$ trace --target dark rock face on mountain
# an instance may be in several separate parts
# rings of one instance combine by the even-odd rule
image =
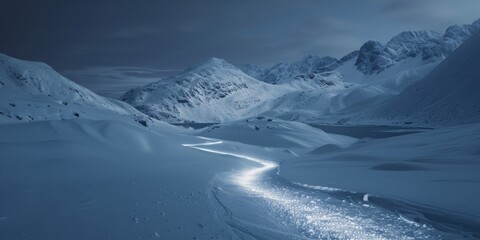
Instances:
[[[377,72],[393,64],[389,58],[382,55],[384,47],[380,42],[374,41],[369,41],[362,45],[359,51],[359,55],[358,56],[355,64],[358,70],[366,74],[369,74],[373,72]]]
[[[276,84],[283,83],[287,82],[301,75],[315,74],[327,71],[331,71],[337,67],[337,59],[328,56],[326,57],[321,57],[310,55],[303,59],[302,60],[290,63],[281,63],[274,66],[266,71],[260,78],[262,80],[268,83]]]

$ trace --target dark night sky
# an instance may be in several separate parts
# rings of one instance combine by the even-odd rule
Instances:
[[[155,0],[132,1],[120,0],[87,0],[79,1],[53,0],[37,1],[10,0],[2,2],[0,9],[0,51],[14,57],[45,62],[62,72],[75,78],[82,70],[94,75],[100,68],[123,69],[118,67],[138,67],[157,76],[160,69],[165,71],[181,69],[215,56],[236,64],[253,63],[268,67],[277,62],[295,60],[309,54],[341,56],[360,47],[366,40],[373,39],[384,42],[401,31],[426,29],[443,32],[447,26],[472,22],[480,17],[480,0],[348,0],[342,1],[310,0],[243,0],[239,1],[221,0],[175,0],[169,1]]]

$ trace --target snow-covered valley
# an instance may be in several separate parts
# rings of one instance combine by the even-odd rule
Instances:
[[[400,33],[385,44],[371,40],[343,58],[310,56],[295,62],[278,64],[266,69],[251,65],[235,66],[221,59],[213,58],[173,76],[128,91],[118,100],[100,96],[61,75],[44,63],[24,61],[0,54],[0,239],[336,239],[480,239],[480,105],[479,101],[480,59],[480,21],[471,24],[449,27],[443,35],[429,31],[412,31]],[[197,130],[187,126],[196,123],[207,124]],[[168,124],[183,123],[185,127]]]
[[[259,165],[241,171],[235,170],[230,173],[224,174],[213,182],[213,192],[220,215],[226,223],[236,230],[237,237],[248,239],[320,239],[336,238],[341,239],[425,239],[476,238],[478,224],[463,215],[456,215],[448,211],[439,214],[439,210],[405,201],[386,195],[354,191],[331,187],[305,184],[290,180],[279,175],[278,165],[275,160],[266,160],[253,155],[261,155],[258,150],[248,147],[247,154],[238,154],[238,149],[232,151],[230,147],[221,146],[224,142],[213,139],[203,138],[206,142],[198,144],[184,144],[186,146],[210,153],[238,158],[253,162]],[[302,170],[293,168],[297,171],[292,175],[295,180],[300,179],[304,182],[313,176],[305,176]],[[454,196],[459,198],[466,197],[476,191],[474,187]],[[453,199],[445,200],[458,206],[465,206]],[[288,164],[282,164],[280,171],[285,168],[290,169]],[[474,201],[478,201],[478,196],[473,195]],[[387,184],[383,187],[399,187]],[[381,193],[385,190],[381,187],[377,187]],[[267,157],[272,158],[275,154],[270,153]],[[282,159],[282,156],[275,156],[275,159]],[[454,181],[458,176],[449,179]],[[428,188],[414,190],[422,191]],[[297,159],[293,159],[292,162],[296,163]]]
[[[469,126],[446,130],[435,130],[417,134],[367,141],[323,133],[323,143],[286,146],[281,139],[277,146],[266,147],[262,142],[238,143],[234,134],[229,141],[195,137],[196,133],[179,133],[177,129],[149,130],[129,122],[93,120],[66,120],[3,124],[1,128],[2,136],[0,147],[3,154],[1,163],[2,218],[0,228],[4,239],[66,238],[70,239],[135,238],[262,239],[303,239],[335,237],[348,238],[391,239],[399,236],[403,239],[434,239],[478,236],[478,174],[478,158],[475,152],[479,139]],[[273,144],[279,135],[292,136],[309,126],[292,129],[288,122],[274,120],[272,125],[249,133],[270,131]],[[422,144],[432,138],[438,139],[440,145],[413,151],[405,161],[389,158],[388,163],[381,159],[395,151]],[[443,140],[440,136],[472,136],[461,142]],[[224,132],[245,132],[238,140],[244,139],[248,133],[237,124]],[[457,149],[446,155],[444,146]],[[436,152],[437,156],[423,157]],[[464,145],[455,147],[451,142]],[[390,176],[390,180],[385,179],[385,174]]]

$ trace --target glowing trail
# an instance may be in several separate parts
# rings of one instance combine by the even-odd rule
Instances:
[[[297,239],[434,239],[439,239],[443,236],[434,229],[406,219],[402,216],[388,210],[374,207],[368,204],[368,194],[361,202],[349,201],[333,198],[323,191],[324,187],[305,186],[278,181],[276,174],[268,174],[278,167],[277,163],[249,156],[206,148],[208,146],[223,144],[222,141],[202,137],[207,142],[194,144],[183,144],[183,146],[194,148],[203,151],[223,155],[235,157],[257,163],[260,166],[231,172],[232,184],[240,187],[246,196],[259,199],[261,201],[254,201],[251,211],[266,209],[270,209],[278,219],[277,231],[281,231],[288,227],[292,229],[296,229],[297,233],[287,233]],[[341,191],[343,190],[327,188],[331,191]],[[244,219],[245,221],[259,221],[255,219]],[[238,197],[227,201],[233,203]],[[236,206],[231,206],[233,210]]]
[[[255,189],[253,185],[254,181],[258,179],[261,174],[278,167],[278,164],[268,161],[256,158],[243,155],[215,150],[199,147],[200,146],[208,146],[222,144],[224,141],[216,141],[218,140],[202,137],[198,137],[208,141],[203,143],[193,144],[182,144],[183,146],[190,147],[203,151],[222,155],[226,155],[230,156],[244,159],[260,164],[260,167],[257,168],[247,169],[243,171],[239,175],[235,177],[238,184],[246,188],[251,188],[251,190]]]

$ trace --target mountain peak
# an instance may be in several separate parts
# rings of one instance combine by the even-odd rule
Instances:
[[[225,60],[220,58],[212,57],[206,61],[200,64],[200,65],[210,67],[222,67],[237,68]]]
[[[214,57],[212,57],[205,62],[205,63],[214,64],[223,64],[227,63],[227,61],[223,59]]]
[[[355,65],[357,69],[365,74],[371,74],[382,70],[384,67],[389,65],[390,63],[383,58],[379,58],[382,54],[384,47],[381,43],[377,41],[369,40],[361,46],[360,50],[359,50],[357,59]]]
[[[226,61],[226,60],[218,58],[213,57],[209,59],[208,60],[201,63],[192,67],[188,68],[187,71],[197,70],[202,70],[221,69],[238,69],[238,68],[231,64]]]

